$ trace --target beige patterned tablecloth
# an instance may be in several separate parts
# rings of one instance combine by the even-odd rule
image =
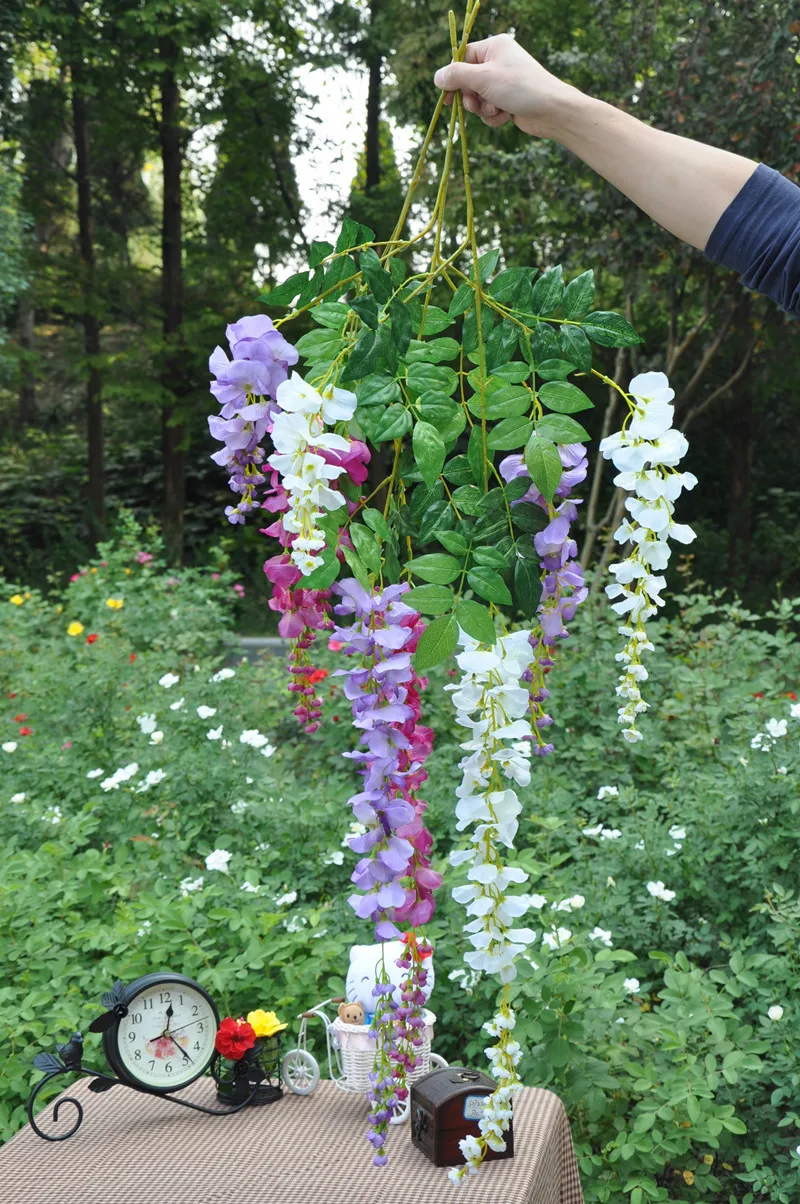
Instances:
[[[424,1204],[462,1199],[473,1204],[584,1204],[567,1118],[559,1098],[548,1091],[528,1087],[515,1101],[515,1158],[486,1164],[477,1176],[458,1188],[450,1183],[445,1169],[434,1167],[411,1143],[408,1123],[391,1128],[387,1148],[391,1158],[388,1168],[373,1168],[366,1138],[366,1105],[362,1096],[345,1094],[325,1080],[310,1097],[287,1094],[278,1102],[225,1118],[208,1117],[120,1087],[98,1096],[89,1092],[85,1078],[67,1090],[85,1107],[82,1128],[65,1143],[46,1143],[26,1125],[0,1152],[0,1204],[400,1204],[405,1199]],[[212,1083],[206,1078],[185,1089],[184,1097],[211,1107],[217,1106]],[[75,1114],[68,1104],[60,1118],[67,1129]],[[40,1118],[41,1127],[53,1132],[49,1108]]]

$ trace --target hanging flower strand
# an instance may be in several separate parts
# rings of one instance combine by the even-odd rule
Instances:
[[[600,442],[600,452],[619,469],[613,483],[632,494],[624,504],[631,518],[623,521],[613,536],[618,543],[633,545],[626,559],[608,566],[617,581],[605,588],[616,613],[629,619],[617,629],[628,641],[616,658],[624,667],[615,693],[623,700],[618,712],[623,737],[632,744],[642,739],[636,720],[649,706],[642,698],[640,686],[649,677],[641,658],[643,652],[654,650],[644,624],[664,603],[661,593],[667,582],[658,572],[667,566],[671,553],[669,537],[688,545],[696,536],[691,527],[673,521],[674,504],[684,488],[690,490],[698,483],[692,473],[677,471],[676,466],[689,450],[685,436],[673,428],[674,394],[664,373],[650,372],[634,377],[625,396],[630,412],[621,430]]]

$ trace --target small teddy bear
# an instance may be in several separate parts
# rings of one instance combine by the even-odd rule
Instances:
[[[362,1005],[358,1002],[345,1002],[339,1003],[338,1010],[338,1015],[342,1022],[348,1024],[363,1025],[365,1021],[365,1013]]]

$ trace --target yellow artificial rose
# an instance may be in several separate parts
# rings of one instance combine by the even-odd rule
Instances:
[[[257,1037],[270,1037],[283,1030],[287,1027],[287,1023],[281,1023],[273,1011],[266,1012],[262,1009],[258,1009],[247,1014],[247,1021],[252,1027]]]
[[[9,601],[13,604],[17,606],[23,605],[24,601],[23,597],[19,594],[15,594],[10,597]]]
[[[110,598],[106,600],[106,606],[113,610],[118,610],[122,608],[124,603],[123,599],[115,598]]]
[[[83,625],[77,621],[72,621],[67,628],[67,634],[72,637],[79,636],[84,630]]]

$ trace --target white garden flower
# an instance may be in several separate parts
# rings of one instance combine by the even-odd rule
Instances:
[[[205,879],[201,876],[194,879],[190,877],[184,878],[179,884],[179,888],[181,893],[181,897],[185,898],[189,894],[202,889]]]
[[[335,850],[330,852],[322,857],[323,864],[341,866],[344,861],[344,853],[340,850]]]
[[[136,717],[136,721],[142,733],[148,735],[156,729],[157,723],[155,714],[143,714]]]
[[[770,1021],[776,1022],[781,1020],[784,1014],[784,1010],[782,1006],[778,1005],[773,1005],[769,1007],[767,1014]]]
[[[646,888],[651,896],[668,902],[672,900],[676,897],[676,892],[666,888],[664,883],[660,881],[651,881],[646,884]]]
[[[588,837],[599,837],[603,830],[603,824],[597,824],[599,825],[587,827],[582,829],[582,834]]]
[[[353,821],[350,825],[348,831],[343,838],[341,842],[342,847],[350,848],[350,841],[352,837],[366,834],[367,826],[357,821]]]
[[[86,776],[89,779],[95,779],[104,775],[105,770],[98,768],[88,772]]]
[[[796,703],[790,705],[790,716],[793,718],[800,719],[800,702]]]
[[[217,708],[201,705],[196,708],[196,712],[199,717],[204,720],[212,718],[217,712]]]
[[[599,926],[596,926],[589,935],[589,940],[597,941],[608,947],[612,947],[613,943],[612,938],[612,934],[610,930],[606,930]]]
[[[604,785],[599,788],[597,795],[597,800],[602,801],[607,798],[615,798],[619,796],[619,791],[616,786]]]
[[[640,983],[638,979],[634,977],[626,978],[623,983],[623,987],[625,991],[631,994],[636,994],[640,989]]]
[[[149,789],[163,781],[166,776],[165,770],[159,769],[149,771],[142,782],[137,789],[137,793],[147,792]]]
[[[159,679],[158,684],[162,686],[163,688],[168,689],[179,682],[180,678],[179,676],[168,672]]]
[[[233,803],[230,808],[231,812],[236,815],[244,814],[249,808],[249,804],[247,801],[240,799]]]
[[[611,829],[603,827],[599,836],[604,840],[615,840],[620,838],[622,834],[621,830],[617,829]]]
[[[214,729],[210,729],[206,734],[206,738],[211,741],[213,741],[221,739],[223,727],[221,724],[218,728]]]
[[[242,732],[239,738],[239,742],[257,749],[261,749],[268,744],[268,737],[264,736],[256,729],[249,729]]]
[[[275,898],[275,902],[276,906],[280,907],[293,904],[297,898],[297,891],[289,891]]]
[[[209,680],[212,682],[218,682],[230,679],[235,676],[235,670],[231,668],[225,667],[216,672]]]
[[[612,609],[626,621],[618,630],[628,641],[617,659],[624,666],[616,692],[621,701],[618,716],[626,742],[635,743],[643,737],[637,726],[638,716],[648,708],[639,688],[649,675],[641,660],[642,652],[654,650],[645,631],[645,622],[665,604],[661,595],[666,579],[658,574],[666,567],[670,556],[669,538],[688,545],[696,536],[689,526],[673,522],[674,504],[683,489],[691,489],[698,483],[693,474],[674,471],[689,447],[685,437],[672,428],[674,394],[664,373],[650,372],[636,376],[629,385],[630,420],[625,429],[600,441],[600,452],[618,468],[615,485],[634,494],[625,503],[629,515],[613,535],[618,543],[634,545],[626,560],[608,566],[616,581],[605,590],[613,602]]]
[[[686,828],[680,825],[674,825],[670,827],[668,834],[673,841],[680,842],[684,841],[686,838]]]
[[[776,770],[777,774],[784,776],[788,774],[788,768],[785,766],[779,766]]]
[[[261,755],[268,758],[274,755],[277,750],[276,747],[268,743],[265,747],[261,748],[260,751]]]
[[[152,745],[159,745],[163,742],[164,736],[163,731],[157,730],[152,732],[149,743]]]
[[[271,846],[269,842],[261,842],[256,846],[256,850],[264,852],[270,850]]]
[[[242,884],[239,889],[248,893],[257,893],[260,889],[259,885],[250,882],[246,880]]]
[[[109,777],[103,780],[100,784],[102,789],[106,792],[117,789],[124,782],[129,780],[138,773],[138,764],[134,762],[124,767],[118,769]]]
[[[43,822],[48,822],[55,825],[62,823],[63,816],[60,808],[56,805],[49,808],[45,811],[41,817]]]
[[[231,860],[232,854],[224,849],[214,849],[205,859],[206,870],[228,873],[228,862]]]
[[[25,792],[18,792],[11,797],[11,802],[19,804],[25,802],[26,796]]]
[[[781,738],[787,734],[788,726],[788,721],[785,719],[778,719],[773,717],[769,719],[765,725],[767,734],[774,739]]]
[[[570,940],[572,936],[572,932],[563,926],[542,934],[542,943],[552,950],[556,950]]]
[[[147,936],[150,931],[152,926],[152,922],[148,920],[145,920],[137,931],[137,937],[142,938]]]
[[[11,741],[1,743],[0,748],[5,752],[9,754],[13,753],[18,747],[17,742]]]
[[[185,698],[181,696],[181,698],[170,704],[170,710],[175,711],[179,711],[185,709]]]

